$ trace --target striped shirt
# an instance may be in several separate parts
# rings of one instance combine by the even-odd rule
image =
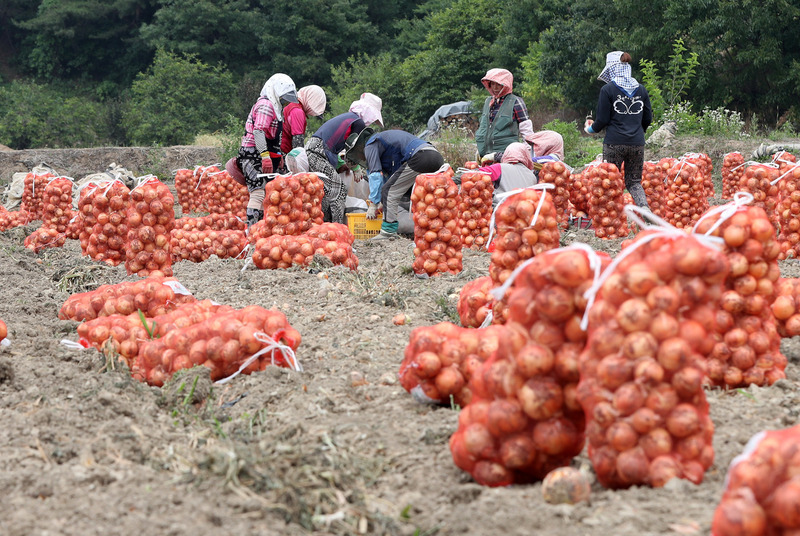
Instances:
[[[518,123],[529,120],[529,118],[526,106],[523,100],[517,95],[513,110],[513,118]],[[511,94],[503,96],[501,99],[493,99],[490,104],[489,113],[489,120],[490,122],[494,121],[496,114],[504,101]]]
[[[275,113],[272,102],[266,97],[259,97],[251,110],[245,125],[245,134],[242,138],[241,147],[255,147],[254,130],[263,130],[267,139],[275,139],[278,134],[278,130],[279,122]]]

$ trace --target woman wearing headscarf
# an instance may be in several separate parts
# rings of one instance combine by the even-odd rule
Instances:
[[[280,146],[282,154],[286,155],[294,148],[303,147],[305,142],[305,136],[307,125],[307,118],[320,116],[324,113],[327,102],[326,94],[320,86],[314,85],[301,87],[297,92],[297,103],[290,103],[284,109],[283,129]]]
[[[506,146],[501,162],[482,167],[477,170],[490,174],[494,187],[493,205],[497,205],[497,195],[517,189],[524,188],[537,184],[538,180],[533,170],[534,165],[530,153],[530,147],[525,143],[516,142]]]
[[[347,192],[347,187],[337,171],[340,167],[338,154],[344,150],[346,140],[353,134],[359,134],[370,124],[377,122],[383,125],[381,113],[381,99],[369,93],[364,93],[359,100],[352,103],[349,111],[326,121],[311,137],[305,147],[311,172],[321,173],[325,192],[321,207],[326,221],[344,224]]]
[[[644,158],[645,132],[652,121],[652,108],[647,90],[631,75],[631,57],[627,52],[615,51],[607,54],[605,67],[598,78],[605,82],[598,100],[596,120],[586,119],[585,132],[592,134],[606,130],[603,146],[603,160],[616,164],[621,170],[624,163],[625,185],[637,206],[648,208],[647,199],[641,183]]]
[[[280,164],[280,139],[284,105],[297,101],[296,88],[291,78],[285,74],[277,73],[268,79],[262,88],[260,95],[251,109],[245,124],[245,133],[241,141],[241,145],[233,167],[238,169],[244,177],[250,196],[247,208],[248,225],[252,225],[263,219],[263,203],[265,195],[264,187],[267,181],[266,177],[258,176],[267,173],[272,173]]]
[[[518,142],[521,136],[525,138],[533,134],[532,122],[529,118],[526,106],[522,98],[512,93],[513,87],[513,75],[509,70],[496,68],[488,70],[481,82],[490,94],[485,101],[478,129],[475,135],[478,151],[482,161],[489,160],[497,162],[502,159],[502,153],[507,146],[514,142]]]

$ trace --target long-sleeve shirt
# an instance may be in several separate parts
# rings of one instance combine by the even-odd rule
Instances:
[[[262,130],[268,140],[273,139],[277,139],[279,122],[272,103],[267,97],[260,97],[252,107],[245,125],[245,134],[242,138],[241,143],[241,147],[255,147],[255,139],[253,133],[254,130]]]
[[[652,121],[652,109],[648,93],[642,84],[630,94],[615,83],[611,82],[606,84],[601,90],[598,101],[596,118],[591,126],[591,130],[596,133],[606,128],[604,143],[608,145],[645,145],[644,133]]]

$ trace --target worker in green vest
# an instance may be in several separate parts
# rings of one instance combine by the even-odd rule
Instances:
[[[494,68],[488,71],[482,81],[483,85],[490,93],[484,104],[479,126],[475,136],[479,155],[483,163],[500,162],[503,150],[512,143],[520,141],[520,135],[525,140],[534,134],[526,106],[522,98],[513,94],[513,76],[511,72],[505,69]]]

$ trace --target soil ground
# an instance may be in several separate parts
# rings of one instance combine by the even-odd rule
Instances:
[[[465,251],[463,272],[420,281],[410,274],[413,241],[355,242],[360,270],[326,269],[327,278],[306,269],[242,271],[243,261],[211,259],[201,264],[176,263],[175,276],[199,299],[209,298],[239,308],[252,304],[281,309],[304,338],[298,350],[303,373],[274,367],[218,386],[196,368],[160,390],[134,381],[126,368],[111,367],[97,350],[73,350],[61,344],[62,339],[76,340],[76,322],[58,320],[58,310],[69,294],[131,279],[122,267],[103,267],[82,256],[77,241],[36,255],[22,246],[24,238],[38,226],[34,224],[0,233],[0,316],[8,325],[11,345],[0,350],[0,498],[3,535],[193,534],[324,535],[376,534],[399,535],[628,535],[707,534],[729,464],[755,432],[795,425],[800,413],[800,340],[784,339],[782,349],[789,359],[787,378],[768,388],[707,392],[715,427],[716,460],[700,486],[678,479],[659,489],[606,490],[594,482],[590,503],[554,506],[543,502],[540,484],[494,489],[481,487],[453,465],[447,443],[457,424],[457,410],[419,404],[397,383],[397,371],[410,333],[415,327],[456,320],[455,304],[460,287],[488,271],[489,253]],[[615,255],[621,241],[598,240],[588,231],[569,230],[562,237],[563,244],[580,241]],[[800,276],[798,261],[782,261],[784,277]],[[179,389],[200,376],[192,398]],[[400,312],[409,316],[406,325],[394,325],[391,318]],[[585,454],[573,461],[575,466],[589,466]],[[93,171],[102,171],[108,162],[98,160]]]

